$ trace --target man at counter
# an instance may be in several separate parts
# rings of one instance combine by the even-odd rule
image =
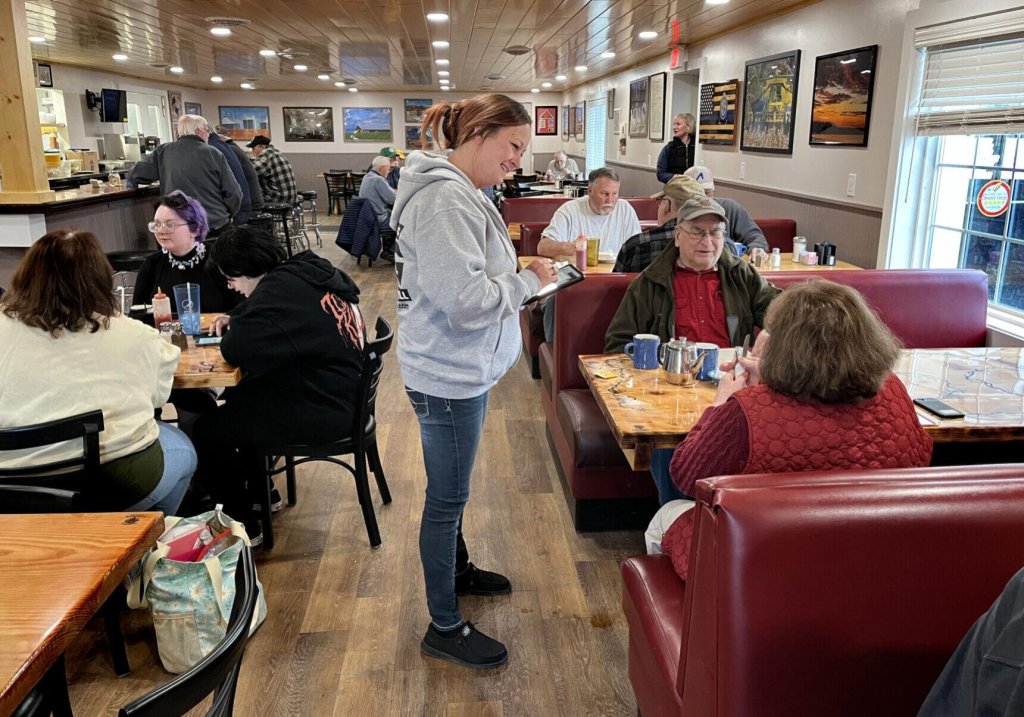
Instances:
[[[246,146],[253,151],[254,158],[253,162],[254,168],[260,180],[264,201],[268,203],[281,203],[294,204],[297,197],[297,191],[293,170],[289,162],[279,150],[272,145],[269,138],[263,135],[257,135]]]
[[[235,143],[222,125],[215,125],[214,132],[235,155],[239,161],[249,190],[252,212],[256,213],[262,210],[264,202],[259,178],[255,171],[249,154]]]
[[[129,174],[131,180],[144,183],[159,181],[165,195],[177,190],[198,200],[207,213],[210,229],[207,236],[213,237],[229,224],[242,205],[242,190],[224,156],[208,144],[209,126],[205,118],[198,115],[185,114],[178,121],[179,138],[173,142],[162,144],[133,167]]]

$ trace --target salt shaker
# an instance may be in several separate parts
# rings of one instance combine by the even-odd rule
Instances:
[[[771,268],[781,268],[781,258],[780,249],[776,247],[772,249],[771,260]]]

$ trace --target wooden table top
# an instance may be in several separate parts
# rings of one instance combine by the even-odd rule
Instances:
[[[789,272],[793,271],[800,272],[826,272],[838,270],[859,270],[863,268],[846,262],[836,260],[836,264],[832,266],[818,265],[808,265],[801,263],[794,262],[792,259],[792,253],[781,253],[781,265],[777,268],[770,267],[770,255],[764,266],[756,268],[759,273],[768,273],[784,271]]]
[[[0,633],[0,715],[9,715],[21,702],[127,575],[130,569],[155,543],[165,526],[160,512],[24,515],[0,515]]]
[[[586,266],[584,273],[602,273],[600,274],[612,273],[614,266],[614,261],[612,262],[600,263],[596,266]],[[528,256],[519,256],[519,263],[520,269],[524,269],[535,260],[541,258],[540,256]],[[569,261],[574,259],[574,257],[565,256],[558,259]]]
[[[173,388],[205,388],[228,387],[237,385],[241,379],[241,370],[227,363],[224,359],[218,346],[195,347],[190,338],[190,350],[181,352],[181,357],[175,372]],[[214,318],[220,314],[204,312],[201,316],[201,329],[204,336]]]
[[[920,422],[936,442],[971,441],[1024,441],[1024,354],[1022,348],[966,348],[942,350],[903,350],[895,371],[913,398],[936,397],[964,412],[965,419],[940,420],[919,409]],[[580,368],[618,443],[634,470],[649,469],[652,449],[657,448],[675,448],[714,400],[716,389],[710,382],[698,382],[695,386],[685,387],[668,383],[662,370],[634,370],[628,357],[620,354],[579,356]],[[721,349],[720,362],[731,358],[731,349]],[[596,378],[598,370],[614,374],[609,378]]]

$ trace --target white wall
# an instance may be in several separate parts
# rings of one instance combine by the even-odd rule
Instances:
[[[826,0],[700,45],[687,47],[688,67],[701,67],[701,84],[738,78],[742,81],[746,61],[795,49],[802,50],[798,85],[793,155],[782,155],[739,151],[739,135],[733,147],[698,145],[697,161],[710,167],[716,177],[760,187],[789,191],[800,195],[881,209],[885,194],[885,180],[890,152],[905,14],[917,7],[917,0]],[[878,43],[879,47],[868,147],[864,148],[821,147],[808,145],[815,57]],[[664,58],[572,90],[567,96],[573,102],[598,97],[614,86],[622,123],[627,115],[629,81],[667,69],[667,52]],[[653,169],[663,143],[628,138],[625,158],[617,153],[617,137],[609,137],[608,160]],[[666,140],[670,137],[669,118],[673,82],[669,78],[666,102]],[[857,175],[855,197],[846,195],[847,177],[851,172]],[[745,163],[745,180],[740,179],[740,163]]]

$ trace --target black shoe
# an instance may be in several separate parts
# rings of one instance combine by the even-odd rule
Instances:
[[[391,263],[395,263],[395,257],[394,253],[386,252],[382,252],[379,257],[382,261]]]
[[[254,548],[257,547],[263,543],[263,533],[261,525],[256,519],[245,520],[243,524],[250,541],[250,546]]]
[[[504,576],[497,573],[479,569],[470,562],[467,568],[460,574],[455,575],[455,591],[457,595],[471,595],[494,596],[507,594],[511,592],[512,588],[510,581]]]
[[[279,512],[283,506],[283,499],[277,488],[273,487],[270,492],[270,512],[273,513]],[[253,508],[254,511],[260,511],[262,506],[258,503],[254,503]]]
[[[506,663],[509,656],[504,645],[478,631],[471,622],[466,622],[462,626],[451,631],[447,636],[438,630],[431,624],[421,642],[421,651],[429,656],[450,661],[472,669],[488,669],[498,667]]]

